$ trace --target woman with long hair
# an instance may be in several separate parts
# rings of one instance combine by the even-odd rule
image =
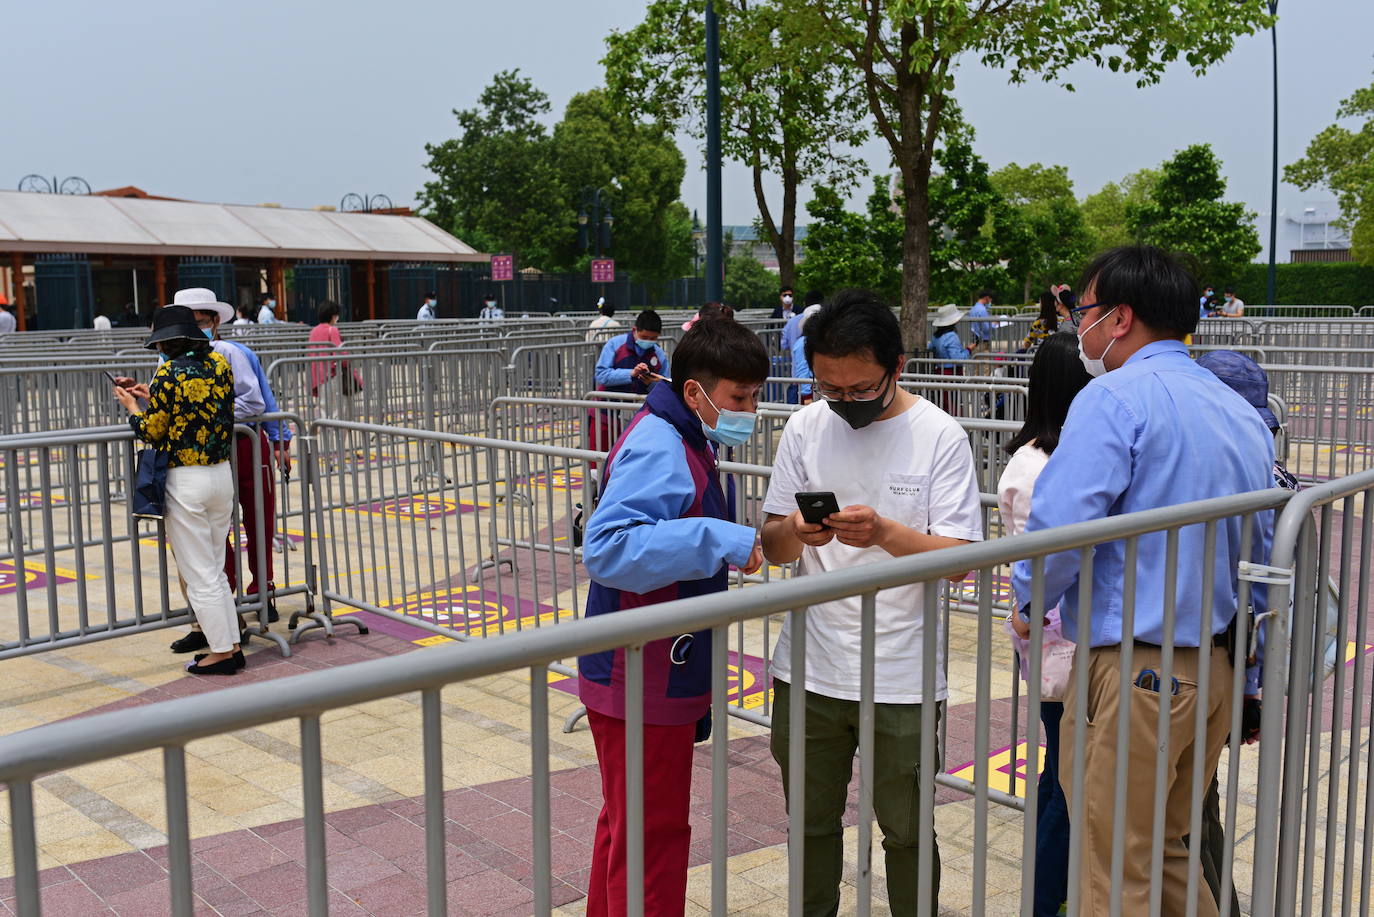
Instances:
[[[1058,332],[1059,316],[1058,302],[1054,291],[1047,290],[1040,293],[1039,308],[1039,313],[1037,317],[1032,323],[1028,334],[1024,340],[1021,348],[1023,352],[1033,352],[1047,337]]]
[[[1035,482],[1057,446],[1072,400],[1091,379],[1080,361],[1075,333],[1053,333],[1042,340],[1030,368],[1027,413],[1022,428],[1004,447],[1012,456],[999,481],[999,508],[1006,535],[1021,534],[1029,517]],[[1062,697],[1046,697],[1043,692],[1040,714],[1044,729],[1046,749],[1038,791],[1034,915],[1056,915],[1067,896],[1069,836],[1067,805],[1057,776],[1059,756],[1059,728],[1063,710]],[[1058,632],[1058,610],[1047,612],[1046,654],[1051,651],[1049,635]],[[1023,654],[1028,648],[1024,640],[1018,640],[1018,648]],[[1023,663],[1023,676],[1030,668]],[[1062,640],[1056,648],[1064,652]]]

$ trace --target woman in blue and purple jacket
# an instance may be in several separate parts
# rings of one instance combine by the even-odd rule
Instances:
[[[592,580],[585,614],[591,616],[726,590],[731,564],[750,574],[762,567],[762,555],[754,528],[735,523],[734,481],[716,470],[720,450],[744,443],[752,432],[760,391],[770,365],[763,343],[745,327],[725,318],[697,322],[675,348],[673,380],[653,386],[642,409],[609,452],[599,500],[587,526],[583,561]],[[711,661],[710,631],[652,642],[644,648],[644,796],[654,803],[645,807],[644,846],[655,853],[645,863],[645,915],[680,915],[684,910],[690,834],[689,815],[692,751],[701,721],[709,722]],[[587,708],[601,772],[604,803],[597,825],[587,905],[588,917],[626,913],[625,713],[624,652],[617,650],[579,658],[580,696]]]

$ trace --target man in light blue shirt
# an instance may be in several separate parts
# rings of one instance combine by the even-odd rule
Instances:
[[[1079,608],[1080,551],[1067,551],[1044,559],[1044,607],[1060,606],[1065,636],[1091,645],[1083,816],[1071,828],[1083,842],[1079,905],[1082,913],[1106,913],[1110,903],[1117,722],[1127,716],[1133,753],[1127,768],[1126,851],[1122,890],[1123,913],[1149,913],[1150,851],[1155,809],[1165,807],[1163,913],[1186,912],[1190,810],[1194,767],[1199,648],[1203,609],[1210,604],[1209,683],[1203,786],[1213,776],[1230,725],[1232,664],[1226,645],[1238,608],[1237,567],[1241,560],[1267,560],[1272,533],[1272,512],[1253,518],[1255,550],[1250,558],[1241,557],[1242,519],[1217,522],[1215,554],[1207,558],[1202,524],[1178,530],[1176,569],[1168,571],[1166,533],[1149,534],[1138,539],[1133,630],[1123,634],[1124,541],[1098,545],[1093,552],[1092,609]],[[1080,359],[1095,379],[1075,397],[1056,449],[1036,483],[1027,532],[1193,501],[1266,489],[1272,486],[1273,440],[1255,411],[1236,393],[1190,359],[1181,339],[1197,326],[1196,283],[1177,260],[1150,246],[1129,246],[1102,253],[1085,272],[1080,305],[1070,312],[1079,337]],[[1072,797],[1074,733],[1086,725],[1074,722],[1076,673],[1066,697],[1061,739],[1061,776],[1066,796]],[[1172,697],[1164,799],[1154,794],[1160,696]],[[1022,630],[1032,594],[1031,562],[1016,564],[1012,582]],[[1133,640],[1131,695],[1118,695],[1122,639]],[[1219,911],[1205,883],[1198,881],[1197,914],[1214,915]],[[1174,644],[1171,682],[1160,686],[1162,643]],[[1173,600],[1176,618],[1171,633],[1165,633],[1165,605]],[[1256,613],[1264,611],[1264,591],[1254,593]],[[1210,597],[1203,594],[1209,562],[1212,581]]]
[[[973,338],[972,350],[986,349],[989,345],[994,325],[989,321],[971,323],[971,330]],[[967,314],[969,318],[991,318],[990,307],[994,296],[991,291],[983,290],[979,294],[973,306]]]

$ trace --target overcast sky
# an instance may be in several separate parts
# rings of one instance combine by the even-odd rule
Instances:
[[[305,2],[298,0],[61,2],[7,4],[0,132],[0,186],[13,188],[25,173],[85,177],[95,189],[131,184],[168,196],[234,203],[278,202],[286,206],[336,205],[345,193],[387,193],[396,204],[412,203],[425,178],[423,144],[453,136],[451,109],[469,107],[496,70],[518,67],[551,97],[554,120],[572,95],[600,84],[604,36],[613,28],[631,28],[641,17],[645,0],[457,0],[416,0]],[[1073,74],[1076,94],[1048,85],[1010,86],[1005,75],[969,61],[957,73],[956,95],[977,131],[977,150],[994,168],[1012,161],[1066,164],[1080,196],[1141,167],[1154,166],[1190,142],[1211,141],[1224,163],[1230,196],[1267,215],[1270,160],[1270,44],[1266,33],[1242,40],[1232,55],[1201,80],[1179,67],[1158,87],[1137,91],[1129,78],[1087,68]],[[1369,0],[1285,0],[1280,9],[1281,165],[1300,156],[1312,135],[1333,121],[1337,101],[1374,79],[1374,3]],[[756,213],[748,172],[726,164],[724,221],[748,224]],[[682,197],[689,207],[705,209],[700,153],[686,137],[680,139],[689,164]],[[1280,186],[1280,209],[1331,196]],[[889,169],[885,146],[872,143],[864,152],[874,170]]]

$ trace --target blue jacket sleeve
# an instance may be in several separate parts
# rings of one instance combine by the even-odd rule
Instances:
[[[586,528],[583,562],[592,580],[610,588],[641,594],[679,582],[703,579],[716,574],[726,562],[742,566],[747,562],[756,539],[752,528],[715,518],[683,516],[695,499],[695,486],[677,434],[654,418],[645,418],[623,444],[610,470],[608,484]],[[656,422],[657,429],[646,425]]]
[[[597,385],[602,386],[620,386],[629,385],[632,380],[631,370],[614,368],[613,364],[616,351],[619,345],[620,338],[617,336],[606,342],[596,364],[594,377]]]
[[[1104,386],[1090,384],[1076,396],[1062,431],[1059,444],[1035,484],[1027,533],[1106,517],[1130,483],[1137,423],[1133,412]],[[1044,607],[1057,606],[1079,578],[1079,551],[1069,550],[1045,557]],[[1032,600],[1031,561],[1025,560],[1015,563],[1012,583],[1018,608],[1023,608]],[[1067,636],[1075,640],[1077,620],[1070,620],[1069,607],[1062,605]]]
[[[813,375],[805,356],[805,337],[803,336],[794,341],[791,350],[791,358],[792,364],[791,373],[794,378],[811,379]],[[799,383],[800,394],[809,396],[813,390],[810,382]]]

